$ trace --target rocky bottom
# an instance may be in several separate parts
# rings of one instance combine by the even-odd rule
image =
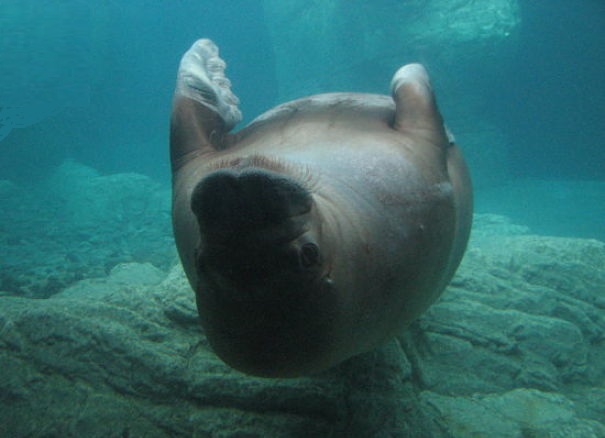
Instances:
[[[605,243],[595,240],[538,236],[498,215],[476,215],[472,240],[462,265],[442,298],[410,328],[380,349],[353,358],[324,374],[298,379],[264,379],[245,376],[227,367],[211,353],[197,320],[194,298],[180,266],[175,263],[173,248],[163,250],[161,262],[136,258],[134,251],[139,234],[153,232],[166,239],[164,226],[137,231],[137,221],[145,222],[145,214],[138,218],[118,217],[136,236],[119,256],[127,258],[64,281],[46,298],[33,292],[47,274],[31,272],[26,275],[31,294],[5,290],[0,298],[0,436],[21,437],[362,437],[605,437]],[[89,249],[64,262],[61,272],[71,272],[70,266],[94,266],[99,254]],[[106,251],[109,239],[99,236],[99,252]],[[140,209],[165,211],[146,200]],[[51,239],[42,243],[50,249],[61,245]],[[88,248],[94,235],[82,236]]]

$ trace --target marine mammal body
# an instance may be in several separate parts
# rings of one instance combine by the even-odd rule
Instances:
[[[372,349],[413,321],[439,296],[455,272],[466,248],[472,216],[472,195],[469,175],[459,150],[445,130],[425,69],[416,63],[401,67],[392,80],[392,97],[371,94],[337,93],[312,96],[283,104],[265,113],[239,132],[227,133],[242,118],[216,47],[210,40],[198,40],[182,59],[178,77],[171,123],[171,155],[173,170],[173,219],[175,238],[184,269],[195,293],[201,321],[212,348],[227,364],[249,374],[272,377],[289,377],[321,371],[357,354]]]

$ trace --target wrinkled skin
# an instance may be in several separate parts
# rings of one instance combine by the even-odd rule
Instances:
[[[202,325],[215,353],[232,367],[250,374],[271,377],[289,377],[319,372],[357,354],[376,347],[413,321],[440,295],[458,267],[468,241],[472,212],[472,193],[468,173],[458,147],[448,140],[427,76],[412,74],[393,92],[393,97],[346,93],[320,95],[294,101],[275,108],[235,134],[226,133],[219,115],[187,97],[175,95],[171,125],[171,154],[173,169],[173,217],[175,238],[184,269],[195,293]]]

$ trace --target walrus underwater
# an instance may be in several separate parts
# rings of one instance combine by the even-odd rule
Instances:
[[[391,80],[391,96],[359,93],[331,93],[302,98],[274,107],[237,132],[230,132],[242,117],[215,43],[201,38],[183,55],[179,68],[171,118],[170,150],[173,178],[173,228],[180,259],[195,295],[202,327],[215,353],[231,367],[252,375],[268,377],[292,377],[321,372],[353,356],[374,349],[410,324],[439,297],[460,263],[468,241],[472,217],[472,189],[468,171],[460,150],[444,125],[425,67],[419,64],[403,65]]]

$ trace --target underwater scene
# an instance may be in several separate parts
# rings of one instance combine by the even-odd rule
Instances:
[[[605,3],[601,0],[251,0],[105,1],[1,0],[0,5],[0,437],[458,437],[605,437]]]

